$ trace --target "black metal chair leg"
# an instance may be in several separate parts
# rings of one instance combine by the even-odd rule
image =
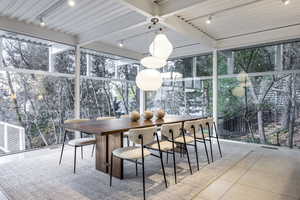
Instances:
[[[74,150],[74,175],[76,171],[76,158],[77,148],[75,145]]]
[[[81,157],[83,160],[83,146],[81,146]]]
[[[200,125],[201,132],[202,136],[205,149],[207,160],[208,164],[210,164],[210,161],[207,148],[206,141],[204,135],[204,133],[202,125]]]
[[[111,153],[111,158],[110,171],[110,188],[112,185],[112,177],[113,163],[113,153]]]
[[[197,166],[198,172],[199,170],[199,161],[198,157],[197,144],[196,138],[194,138],[194,144],[196,156]]]
[[[168,187],[167,184],[166,176],[165,171],[165,170],[163,162],[163,156],[162,152],[160,152],[160,156],[161,164],[162,169],[164,178],[166,189]]]
[[[92,156],[93,158],[93,156],[95,149],[96,144],[94,144],[92,150],[91,158]]]
[[[192,170],[190,161],[189,154],[186,143],[185,144],[186,152],[189,166],[190,172],[192,175]]]
[[[136,159],[135,164],[136,172],[136,176],[138,176],[138,161]]]
[[[142,174],[143,178],[142,176],[143,180],[143,199],[145,200],[146,199],[145,192],[145,176],[144,161],[144,156],[143,147],[142,148]],[[142,141],[142,146],[143,146],[143,142]]]
[[[209,134],[210,150],[211,154],[211,158],[212,162],[214,162],[213,155],[212,141],[211,132],[209,124],[207,124],[207,126]]]
[[[168,165],[168,159],[169,155],[168,157],[169,153],[167,150],[166,155],[167,153],[167,158],[166,162]]]
[[[220,145],[218,136],[218,132],[217,131],[215,122],[213,122],[214,130],[215,128],[216,137],[218,145],[220,156],[222,159],[222,154]]]
[[[175,184],[177,184],[177,180],[176,167],[175,152],[174,142],[172,142],[173,157],[173,164],[174,172]]]
[[[64,137],[64,138],[62,146],[60,158],[59,162],[59,166],[61,164],[63,153],[65,144],[66,136],[66,132],[65,130]]]

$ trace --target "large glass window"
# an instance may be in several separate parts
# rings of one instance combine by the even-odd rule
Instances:
[[[294,146],[300,147],[300,142],[298,138],[300,137],[299,121],[300,85],[299,72],[300,58],[300,46],[298,42],[245,49],[229,52],[221,52],[223,67],[225,62],[228,74],[233,74],[219,77],[219,117],[221,118],[219,126],[222,131],[221,136],[225,138],[258,143],[287,146],[293,147]]]

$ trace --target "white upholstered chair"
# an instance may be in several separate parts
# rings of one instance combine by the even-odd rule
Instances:
[[[156,127],[149,127],[147,128],[131,129],[128,136],[129,140],[135,144],[139,144],[141,146],[129,146],[120,148],[113,150],[111,154],[110,173],[110,187],[112,184],[112,179],[113,161],[113,157],[116,157],[125,160],[140,164],[142,165],[143,185],[143,197],[145,200],[145,173],[144,158],[149,156],[152,155],[156,157],[160,158],[161,164],[162,169],[164,177],[165,185],[167,188],[167,183],[165,173],[162,157],[162,153],[160,149],[160,146],[157,133],[156,132]],[[156,140],[158,143],[159,151],[159,155],[152,154],[145,146],[149,144],[154,142]],[[142,162],[138,162],[141,158]]]
[[[85,138],[81,137],[83,136],[81,132],[80,134],[81,138],[76,138],[68,141],[67,145],[74,147],[74,174],[76,171],[76,159],[77,147],[80,147],[81,149],[81,156],[83,159],[83,146],[91,145],[95,145],[96,141],[94,138]],[[72,130],[65,129],[64,134],[64,138],[62,146],[60,158],[59,162],[59,166],[61,164],[64,148],[66,141],[67,136],[67,132],[71,132],[74,133],[74,131]],[[90,119],[72,119],[64,121],[65,124],[72,123],[79,123],[88,121]]]
[[[198,122],[198,126],[200,129],[202,134],[198,134],[197,139],[200,140],[202,139],[205,143],[205,141],[209,141],[210,145],[211,161],[214,162],[213,155],[212,138],[216,138],[220,155],[221,159],[222,157],[222,153],[220,145],[219,140],[218,134],[215,122],[213,118],[207,118],[205,119],[197,120]],[[215,137],[213,134],[213,130],[212,132],[213,127],[215,131]],[[205,132],[204,133],[204,128],[207,131]]]

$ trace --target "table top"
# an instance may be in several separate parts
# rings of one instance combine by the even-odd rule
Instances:
[[[186,116],[166,116],[162,119],[158,119],[146,120],[141,119],[136,122],[132,122],[130,118],[125,118],[106,120],[88,120],[90,121],[63,124],[64,128],[76,131],[79,131],[90,134],[101,134],[105,135],[115,133],[124,132],[134,128],[143,128],[158,125],[173,123],[182,122],[190,120],[194,120],[201,119],[204,117]]]

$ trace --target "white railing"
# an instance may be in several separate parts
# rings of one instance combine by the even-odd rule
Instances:
[[[12,152],[15,151],[20,151],[25,150],[25,130],[23,127],[15,125],[0,121],[0,128],[1,126],[0,133],[0,149],[6,153]]]

